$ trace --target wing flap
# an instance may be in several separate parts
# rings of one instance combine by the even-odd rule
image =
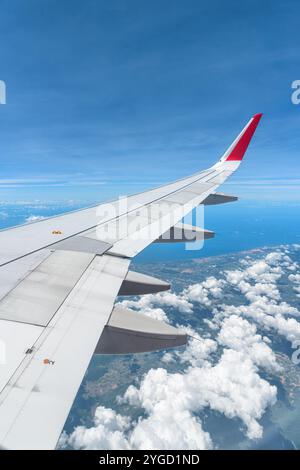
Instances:
[[[94,254],[66,251],[55,251],[3,298],[0,302],[0,320],[7,320],[32,324],[42,326],[46,326],[72,289],[94,257]]]
[[[186,344],[187,340],[187,334],[183,331],[163,322],[148,317],[148,316],[129,310],[116,306],[113,311],[109,321],[103,331],[100,339],[94,354],[126,354],[146,352],[176,347]]]

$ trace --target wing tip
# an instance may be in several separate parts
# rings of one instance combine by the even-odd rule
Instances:
[[[249,144],[263,115],[263,113],[256,113],[251,119],[244,130],[242,134],[234,146],[231,150],[225,161],[242,161]]]
[[[263,113],[257,113],[253,115],[253,119],[257,120],[259,122],[263,115]]]

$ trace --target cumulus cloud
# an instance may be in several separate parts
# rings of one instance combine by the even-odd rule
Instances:
[[[162,293],[144,295],[139,298],[131,300],[124,300],[118,304],[123,307],[139,311],[144,314],[152,318],[163,321],[168,322],[168,318],[166,313],[163,309],[163,307],[170,307],[177,310],[182,313],[192,313],[193,306],[187,299],[182,296],[172,292],[160,292]]]
[[[210,435],[203,430],[202,424],[197,414],[206,407],[224,414],[228,419],[239,418],[244,425],[246,435],[251,439],[261,438],[263,431],[259,421],[267,407],[276,402],[276,388],[260,377],[253,361],[240,352],[227,348],[216,365],[207,364],[203,367],[190,367],[183,373],[168,373],[164,368],[150,369],[144,377],[139,386],[130,385],[119,402],[126,402],[132,406],[142,408],[146,415],[130,425],[127,417],[123,417],[112,410],[98,407],[95,414],[94,426],[87,428],[79,425],[65,441],[69,445],[78,449],[169,449],[211,449],[213,445]]]
[[[263,260],[246,262],[246,268],[242,270],[227,271],[226,276],[227,282],[243,293],[249,304],[239,306],[229,305],[223,305],[221,309],[221,316],[238,315],[242,315],[252,319],[259,324],[268,330],[273,329],[288,340],[292,342],[300,337],[300,323],[293,318],[284,318],[288,315],[299,316],[300,313],[298,309],[281,300],[280,292],[276,283],[284,273],[284,269],[287,269],[294,264],[289,256],[281,252],[271,252]],[[289,275],[289,277],[294,276],[292,279],[297,275]]]
[[[297,291],[297,297],[300,297],[300,274],[298,273],[296,274],[290,274],[288,277],[290,281],[294,283],[294,287],[293,288],[296,293]]]
[[[174,354],[181,363],[187,363],[194,367],[198,366],[202,366],[207,363],[209,358],[212,353],[216,352],[218,346],[216,341],[209,338],[204,338],[199,335],[196,331],[189,327],[180,326],[180,329],[186,332],[190,337],[190,338],[186,347],[184,350],[175,350],[173,354]]]
[[[243,315],[256,321],[260,325],[268,330],[274,330],[279,334],[287,339],[291,343],[297,339],[300,339],[300,323],[293,318],[284,318],[283,314],[290,308],[291,312],[293,312],[293,307],[271,306],[271,307],[262,302],[260,303],[254,303],[248,306],[223,306],[221,314],[225,316],[236,315]],[[274,310],[280,312],[274,315],[266,313],[268,311]]]
[[[289,280],[293,281],[291,282],[295,282],[299,284],[300,284],[300,274],[296,273],[298,274],[290,274],[289,276]]]
[[[170,352],[169,351],[165,353],[162,358],[162,362],[167,363],[165,364],[175,362],[175,360],[174,355]]]
[[[190,388],[186,381],[187,377],[186,374],[168,374],[165,369],[159,368],[157,369],[151,369],[145,376],[139,387],[130,386],[125,393],[123,400],[128,401],[131,405],[142,407],[148,415],[145,419],[140,419],[131,434],[131,442],[135,448],[148,449],[205,449],[213,447],[209,434],[203,431],[200,420],[193,415],[192,410],[188,403],[190,398]]]
[[[261,335],[257,334],[257,330],[255,325],[250,323],[246,320],[236,315],[232,315],[224,320],[218,336],[218,342],[222,345],[245,354],[249,358],[257,365],[272,371],[279,370],[279,368],[276,362],[276,357],[273,351],[266,343],[265,339]]]
[[[196,302],[208,307],[212,305],[213,301],[222,297],[222,287],[225,283],[224,280],[219,280],[212,276],[200,283],[193,284],[178,294],[174,292],[164,292],[153,294],[144,295],[136,299],[124,300],[118,304],[122,306],[122,307],[140,311],[140,312],[153,318],[167,322],[168,318],[164,308],[172,308],[183,314],[189,314],[193,312],[193,302]]]
[[[155,432],[155,441],[165,435],[165,428],[173,429],[179,426],[181,443],[184,438],[185,446],[189,445],[189,436],[184,433],[185,428],[180,428],[181,420],[177,420],[177,416],[183,414],[190,419],[194,413],[198,412],[205,407],[209,407],[224,414],[229,418],[240,418],[246,428],[246,433],[249,438],[258,438],[262,436],[262,428],[258,421],[264,413],[265,409],[276,401],[276,388],[260,377],[253,362],[238,351],[230,350],[225,350],[216,366],[191,367],[183,374],[176,373],[170,374],[164,369],[152,369],[146,374],[139,387],[129,386],[123,398],[134,406],[140,406],[148,413],[148,417],[140,421],[135,429],[136,434],[144,426],[152,430],[151,435]],[[178,447],[180,442],[172,441],[176,448],[192,448],[190,447]],[[164,416],[163,422],[160,416]]]
[[[129,426],[129,418],[119,415],[113,410],[102,406],[98,406],[95,411],[94,418],[94,425],[88,428],[83,426],[77,426],[71,435],[63,438],[63,445],[68,445],[76,449],[96,450],[99,449],[110,449],[114,450],[119,449],[129,449],[130,445],[124,434]]]
[[[209,434],[202,429],[201,421],[196,417],[185,407],[176,407],[176,403],[170,408],[162,402],[157,404],[154,411],[149,407],[144,408],[150,412],[148,417],[140,420],[136,423],[130,423],[130,419],[117,413],[113,410],[102,406],[97,407],[94,417],[94,424],[90,427],[78,426],[69,436],[65,435],[61,441],[61,447],[71,446],[76,449],[94,450],[99,449],[142,449],[146,450],[161,449],[208,449],[212,447],[212,443]],[[145,387],[154,373],[154,385],[155,390],[159,385],[159,375],[165,373],[164,369],[152,369],[140,387]],[[124,400],[134,400],[133,389],[129,388],[125,395]]]
[[[264,294],[271,298],[279,299],[280,295],[275,283],[282,276],[282,270],[280,266],[274,266],[274,260],[273,258],[269,265],[266,260],[262,260],[254,262],[248,262],[248,267],[242,270],[234,270],[225,272],[226,278],[228,282],[239,289],[243,294],[251,294],[255,297]]]
[[[142,309],[142,313],[147,316],[156,320],[166,322],[164,323],[169,323],[169,320],[165,311],[161,308],[156,308],[146,307]]]
[[[192,302],[198,302],[208,307],[212,305],[213,299],[220,299],[222,296],[222,286],[224,285],[224,281],[221,279],[217,279],[211,276],[211,277],[207,278],[204,282],[191,285],[183,291],[182,295],[187,301]]]

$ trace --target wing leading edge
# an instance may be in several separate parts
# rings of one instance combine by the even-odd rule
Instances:
[[[115,201],[0,232],[0,338],[6,347],[6,358],[0,365],[0,447],[14,449],[54,449],[93,353],[117,353],[138,352],[182,345],[187,341],[186,334],[175,328],[113,307],[117,294],[128,295],[159,291],[169,288],[168,284],[150,277],[128,271],[131,259],[151,243],[177,241],[184,228],[181,219],[199,204],[218,204],[238,199],[215,191],[238,168],[261,118],[260,113],[251,119],[220,160],[209,169],[167,185],[129,197],[125,206]],[[196,241],[199,237],[211,238],[214,234],[197,227],[188,226],[182,241],[188,236]]]

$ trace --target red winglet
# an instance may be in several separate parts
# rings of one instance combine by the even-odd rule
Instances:
[[[253,135],[255,131],[262,116],[262,114],[260,113],[253,116],[249,123],[242,132],[233,148],[232,148],[225,161],[241,161],[247,149]]]

